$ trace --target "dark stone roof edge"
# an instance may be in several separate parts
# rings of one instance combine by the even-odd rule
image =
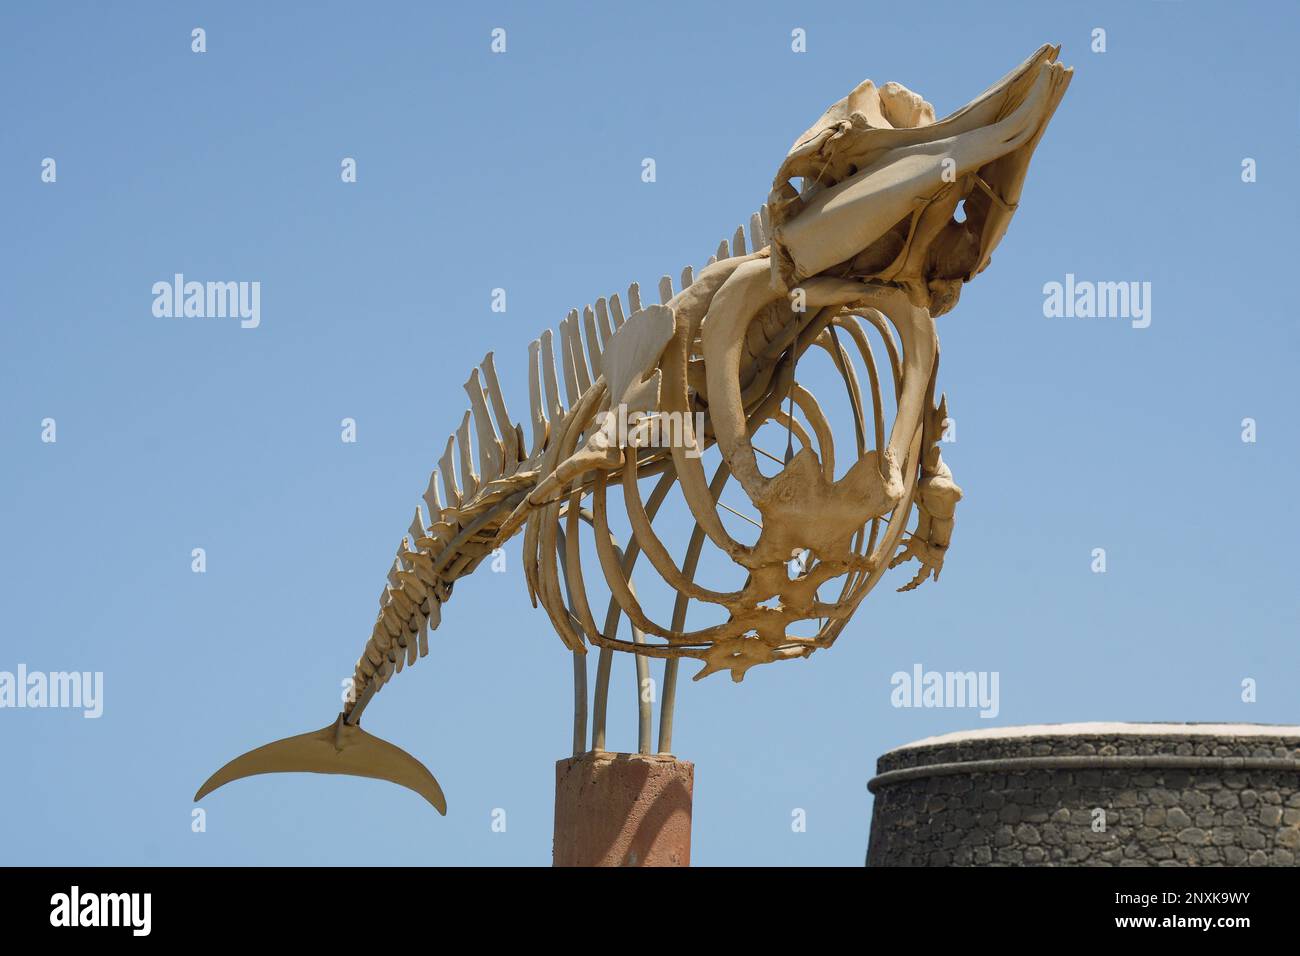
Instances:
[[[866,786],[874,794],[882,787],[924,778],[965,774],[1053,770],[1057,771],[1171,769],[1228,772],[1258,770],[1300,772],[1300,759],[1279,758],[1158,755],[1071,755],[1061,756],[998,758],[914,766],[884,772],[871,779]]]

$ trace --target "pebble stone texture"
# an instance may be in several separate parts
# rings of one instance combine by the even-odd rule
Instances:
[[[970,731],[921,740],[883,754],[868,787],[875,795],[867,866],[1295,866],[1300,855],[1300,725],[1080,723]]]

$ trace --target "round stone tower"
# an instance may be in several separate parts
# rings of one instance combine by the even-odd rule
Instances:
[[[875,797],[867,861],[868,866],[1024,865],[1091,866],[1295,865],[1300,855],[1300,725],[1123,723],[1099,722],[986,729],[954,733],[918,741],[883,754],[868,787]]]

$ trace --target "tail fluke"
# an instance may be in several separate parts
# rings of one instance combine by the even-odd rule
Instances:
[[[282,772],[307,772],[351,775],[386,780],[407,788],[424,797],[441,815],[446,815],[446,800],[438,782],[427,768],[404,750],[345,722],[342,714],[335,722],[319,730],[273,742],[239,756],[214,773],[200,788],[194,798],[196,802],[223,785],[235,780],[260,774]]]

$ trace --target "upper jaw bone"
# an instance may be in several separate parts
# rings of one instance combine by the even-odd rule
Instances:
[[[810,184],[829,186],[842,181],[867,165],[881,152],[952,137],[989,125],[1002,118],[1021,102],[1042,68],[1055,63],[1059,47],[1044,45],[1020,65],[965,106],[936,123],[931,109],[919,111],[918,121],[901,127],[896,123],[883,126],[859,100],[859,93],[865,89],[876,90],[869,80],[830,108],[816,124],[796,141],[774,178],[774,192],[795,178],[805,179],[805,192]],[[776,203],[769,210],[774,226],[786,221],[784,204]]]
[[[1070,72],[1055,61],[1056,48],[1046,46],[983,95],[940,123],[896,130],[871,128],[859,114],[838,122],[840,126],[814,133],[814,155],[806,155],[807,146],[796,146],[778,174],[769,203],[773,210],[773,276],[777,288],[788,288],[802,279],[856,256],[910,214],[927,204],[952,183],[1026,147],[1031,151],[1068,84]],[[795,196],[787,178],[799,174],[814,185],[801,196]],[[837,181],[826,170],[841,171],[845,176]]]

